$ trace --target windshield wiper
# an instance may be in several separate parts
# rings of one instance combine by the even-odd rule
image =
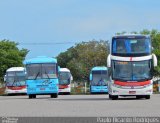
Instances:
[[[36,75],[36,76],[34,80],[36,80],[38,76],[40,73],[39,71]]]
[[[102,86],[102,83],[99,82],[95,85],[99,86]]]
[[[15,78],[12,85],[13,87],[16,81]]]
[[[45,73],[47,76],[49,80],[50,78],[47,72],[46,71],[45,69]]]
[[[12,86],[14,84],[10,85],[12,84],[10,82],[6,82],[6,86]]]
[[[21,85],[20,80],[17,78],[17,84],[18,82],[20,87]]]

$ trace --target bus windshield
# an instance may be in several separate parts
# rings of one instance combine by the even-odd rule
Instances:
[[[132,56],[134,54],[136,56],[148,55],[151,54],[151,43],[150,38],[127,38],[123,37],[125,38],[113,38],[112,41],[112,54],[115,55],[130,56]]]
[[[61,85],[65,85],[70,84],[70,82],[71,74],[68,72],[60,72],[59,77],[59,84]]]
[[[24,71],[18,71],[14,72],[7,72],[6,79],[6,86],[24,86],[25,84],[25,75]]]
[[[146,60],[148,61],[144,61],[128,62],[116,61],[112,61],[112,66],[113,64],[112,68],[113,74],[112,76],[114,80],[130,81],[142,81],[147,80],[152,78],[151,71],[151,60]]]
[[[92,79],[93,77],[91,84],[91,85],[96,86],[106,86],[107,84],[108,76],[107,71],[103,70],[99,71],[92,71]]]
[[[36,79],[34,80],[39,79],[47,79],[47,78],[49,79],[53,78],[57,78],[57,68],[56,66],[58,65],[54,64],[49,63],[51,64],[44,63],[46,64],[29,64],[26,66],[27,74],[27,79]]]

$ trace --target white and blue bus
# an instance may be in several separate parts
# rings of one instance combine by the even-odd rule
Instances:
[[[132,35],[120,35],[112,37],[112,39],[110,49],[110,53],[107,60],[107,66],[112,68],[111,69],[111,76],[112,80],[109,84],[109,98],[114,99],[118,99],[119,96],[135,96],[138,98],[143,98],[150,99],[150,95],[152,94],[153,90],[153,83],[152,79],[153,75],[153,70],[156,65],[157,67],[157,59],[155,55],[151,53],[151,41],[150,36],[144,35],[134,35],[130,34]]]
[[[73,79],[72,75],[69,69],[67,68],[60,68],[59,77],[59,93],[62,94],[70,94],[71,92],[71,83]]]
[[[29,96],[29,98],[36,98],[36,95],[50,95],[52,99],[53,98],[57,98],[58,96],[58,90],[59,90],[58,86],[59,82],[58,77],[58,70],[57,59],[44,56],[41,56],[27,60],[24,61],[24,62],[26,69],[27,75],[26,79],[27,89],[27,93]]]
[[[13,94],[11,95],[16,94],[26,94],[26,90],[25,75],[26,75],[25,72],[25,68],[23,67],[12,67],[6,70],[6,72],[5,79],[4,77],[5,83],[5,94],[9,95]]]
[[[89,79],[90,77],[90,93],[92,94],[97,93],[95,94],[100,93],[108,93],[108,82],[109,80],[108,71],[107,67],[99,66],[100,67],[96,66],[98,67],[93,67],[91,70],[90,75]]]

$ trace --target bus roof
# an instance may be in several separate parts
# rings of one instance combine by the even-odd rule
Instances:
[[[30,64],[43,63],[57,63],[57,59],[45,56],[38,56],[38,57],[27,60],[24,61],[24,64]]]
[[[60,68],[60,72],[69,72],[71,71],[67,68]]]
[[[92,71],[97,70],[107,70],[107,67],[103,66],[95,66],[97,67],[93,67],[92,70]]]
[[[149,38],[150,36],[150,35],[136,34],[123,34],[119,35],[116,35],[111,38],[125,38],[123,37],[128,38],[136,38],[134,37],[139,38]]]
[[[12,67],[6,70],[6,72],[21,71],[24,71],[26,69],[23,67]]]

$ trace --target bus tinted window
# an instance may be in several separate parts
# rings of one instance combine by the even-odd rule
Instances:
[[[56,65],[57,64],[42,64],[42,78],[57,78]]]
[[[149,60],[145,61],[143,61],[129,62],[113,61],[112,60],[113,75],[112,75],[114,79],[118,80],[129,81],[135,81],[144,80],[151,79],[151,61]]]
[[[14,72],[7,72],[6,81],[6,86],[21,86],[25,85],[25,73],[23,71],[19,72],[21,71],[18,71]]]
[[[27,72],[27,78],[30,79],[38,79],[45,78],[43,79],[48,78],[57,78],[57,73],[56,64],[30,64],[26,66]]]
[[[113,38],[112,43],[112,54],[115,55],[134,55],[132,54],[141,55],[146,55],[151,53],[151,42],[149,38],[132,38],[134,39],[130,38],[132,39],[128,38]]]
[[[70,84],[70,80],[71,74],[68,72],[60,72],[59,79],[59,84]]]
[[[107,85],[108,75],[107,76],[107,71],[102,71],[104,70],[100,71],[92,71],[92,79],[93,77],[91,85],[98,86],[102,86]]]
[[[29,64],[29,66],[28,64],[26,68],[27,72],[27,79],[36,79],[41,78],[41,74],[40,76],[41,72],[41,64]]]

